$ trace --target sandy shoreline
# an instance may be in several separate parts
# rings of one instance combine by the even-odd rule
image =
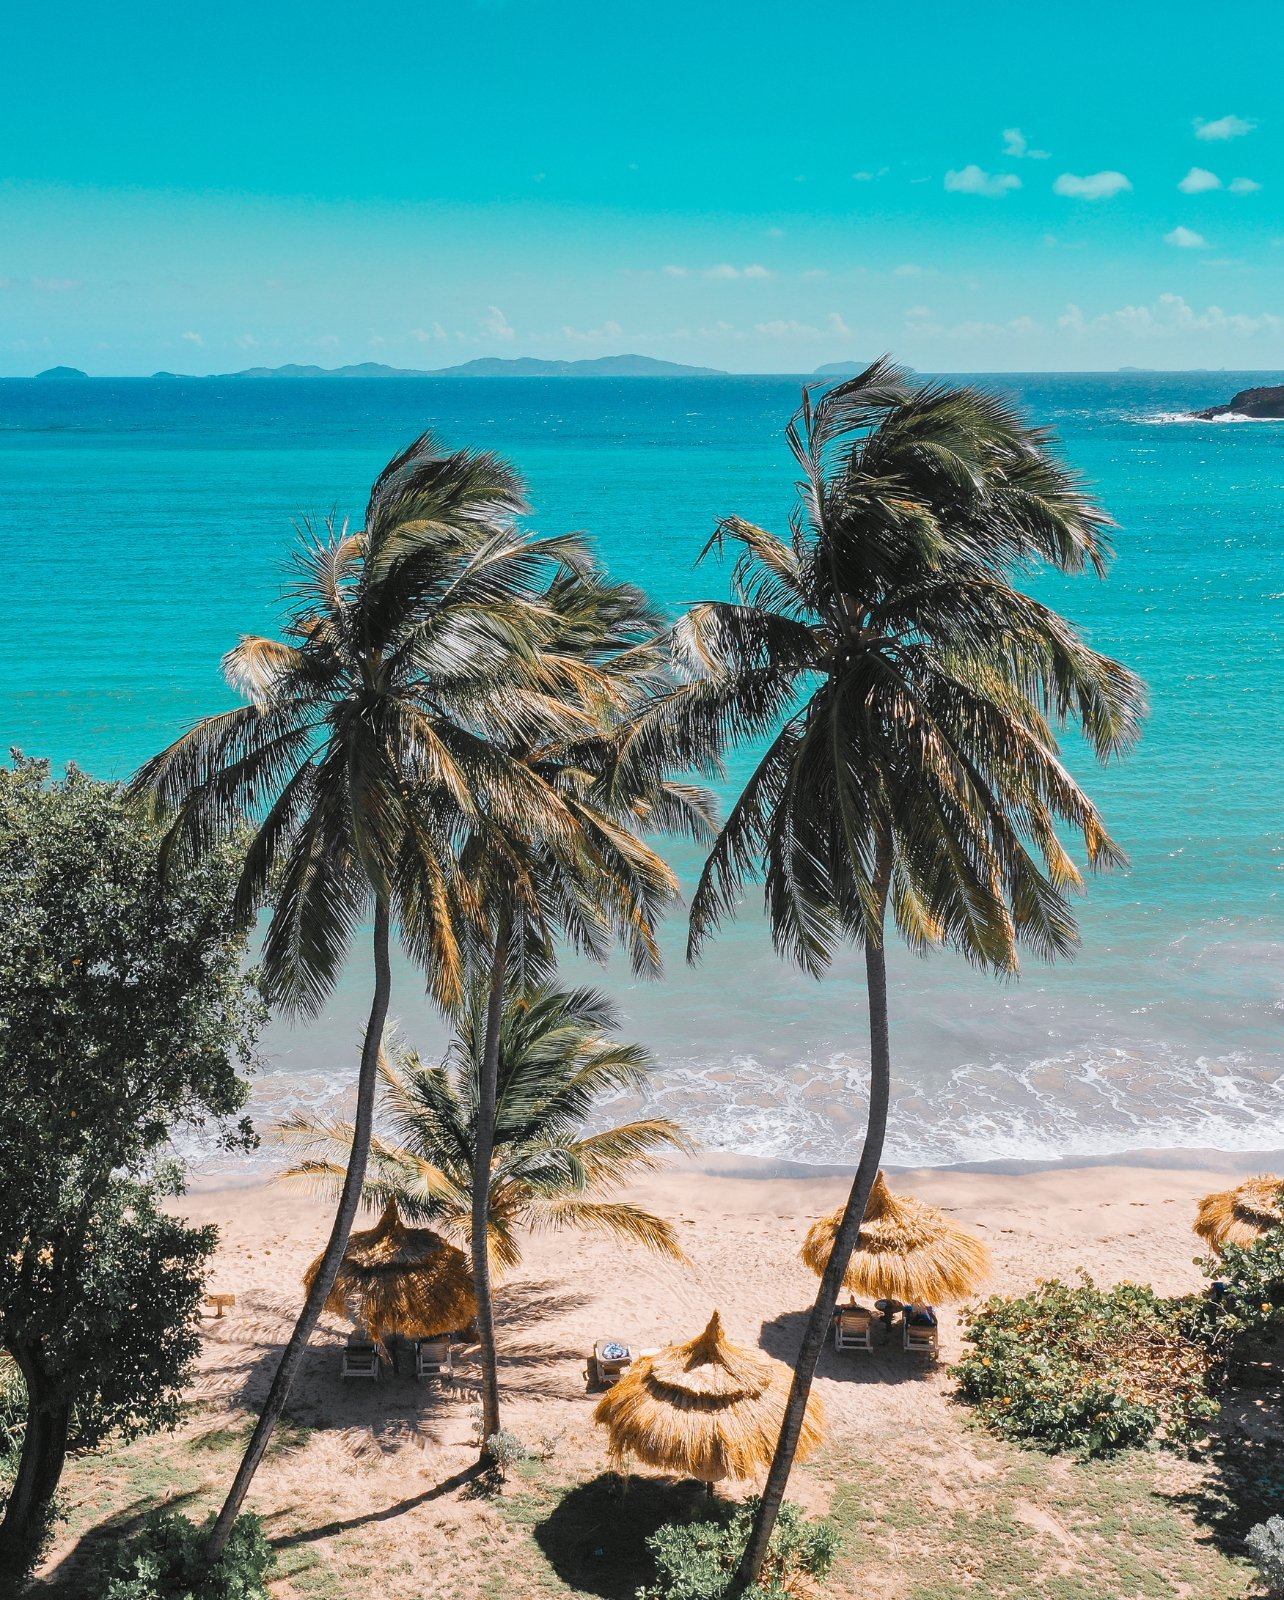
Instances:
[[[631,1187],[629,1195],[674,1220],[691,1263],[685,1268],[604,1238],[575,1234],[528,1236],[523,1263],[503,1283],[498,1310],[510,1426],[531,1440],[562,1428],[594,1447],[582,1375],[585,1356],[597,1337],[612,1336],[642,1347],[692,1336],[717,1307],[735,1338],[790,1359],[816,1282],[798,1258],[804,1234],[815,1216],[834,1207],[847,1191],[844,1178],[741,1177],[669,1169]],[[1165,1294],[1196,1289],[1203,1279],[1193,1260],[1201,1249],[1191,1229],[1197,1199],[1220,1182],[1205,1169],[1106,1165],[1014,1174],[933,1170],[896,1174],[892,1185],[946,1209],[983,1233],[995,1256],[994,1292],[1019,1292],[1041,1277],[1072,1276],[1082,1269],[1103,1284],[1129,1279],[1148,1281]],[[331,1212],[325,1204],[279,1184],[189,1194],[180,1207],[192,1221],[217,1223],[222,1237],[209,1287],[237,1296],[236,1310],[221,1323],[208,1321],[198,1391],[203,1399],[234,1406],[262,1400],[276,1349],[298,1308],[302,1271],[323,1245]],[[853,1379],[902,1366],[900,1354],[878,1355],[854,1374],[851,1358],[826,1353],[819,1378],[835,1432],[911,1417],[928,1388],[944,1404],[944,1367],[961,1350],[954,1308],[942,1308],[942,1368],[923,1383],[872,1388]],[[336,1368],[346,1324],[326,1318],[290,1402],[297,1417],[371,1419],[379,1410],[362,1386],[340,1385]],[[446,1476],[463,1465],[468,1429],[464,1410],[451,1405],[420,1442],[424,1468]],[[460,1393],[470,1397],[476,1368],[464,1361]],[[410,1382],[405,1401],[422,1395]]]

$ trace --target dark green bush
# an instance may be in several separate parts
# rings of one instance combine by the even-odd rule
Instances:
[[[1213,1352],[1201,1331],[1202,1311],[1199,1300],[1162,1298],[1146,1285],[1126,1284],[1102,1291],[1086,1275],[1077,1287],[1055,1280],[1040,1282],[1029,1295],[1013,1298],[994,1297],[964,1316],[964,1330],[974,1349],[952,1370],[963,1397],[974,1405],[986,1426],[1013,1440],[1036,1442],[1050,1448],[1099,1455],[1152,1441],[1186,1442],[1198,1434],[1219,1409],[1207,1391]]]
[[[637,1600],[722,1600],[744,1549],[758,1502],[754,1498],[741,1504],[717,1503],[710,1507],[708,1519],[685,1524],[665,1524],[646,1541],[657,1566],[657,1584],[639,1592]],[[745,1600],[791,1600],[791,1596],[814,1591],[802,1588],[799,1580],[821,1579],[828,1573],[837,1550],[837,1534],[829,1524],[808,1522],[798,1506],[784,1503],[772,1538],[761,1584],[748,1591]]]
[[[135,1535],[119,1544],[103,1569],[99,1600],[268,1600],[267,1578],[276,1559],[264,1535],[260,1517],[246,1514],[236,1520],[222,1559],[212,1568],[205,1559],[205,1546],[213,1519],[200,1528],[179,1514],[153,1514]]]
[[[1198,1307],[1194,1330],[1213,1350],[1218,1377],[1230,1378],[1236,1366],[1252,1360],[1277,1357],[1284,1337],[1284,1228],[1273,1228],[1248,1248],[1225,1244],[1220,1257],[1211,1257],[1202,1263],[1209,1276],[1224,1285],[1220,1300],[1205,1299]]]
[[[16,1363],[0,1352],[0,1477],[11,1476],[16,1469],[26,1425],[27,1405],[26,1387]]]

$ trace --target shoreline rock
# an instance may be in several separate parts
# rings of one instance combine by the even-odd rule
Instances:
[[[1194,416],[1203,420],[1216,420],[1229,416],[1241,416],[1255,418],[1284,418],[1284,385],[1257,387],[1238,392],[1228,403],[1194,412]]]

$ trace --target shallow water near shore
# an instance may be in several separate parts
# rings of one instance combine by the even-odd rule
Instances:
[[[1011,375],[985,379],[1060,433],[1067,453],[1121,524],[1110,581],[1039,579],[1035,587],[1148,679],[1153,708],[1143,744],[1128,765],[1095,774],[1072,741],[1067,752],[1132,857],[1131,870],[1095,881],[1083,905],[1080,959],[999,984],[946,957],[892,959],[896,1087],[887,1158],[898,1165],[1068,1159],[1152,1148],[1245,1151],[1284,1147],[1283,705],[1276,681],[1284,597],[1284,423],[1243,428],[1173,420],[1261,380],[1260,374]],[[793,476],[782,433],[799,385],[796,379],[657,381],[581,380],[265,382],[178,381],[0,382],[0,524],[16,574],[0,648],[4,743],[119,778],[199,715],[231,704],[217,661],[239,632],[271,630],[284,586],[293,519],[334,509],[359,521],[369,481],[392,452],[430,425],[448,442],[499,449],[528,475],[539,530],[588,529],[615,575],[642,583],[668,608],[723,591],[723,574],[691,565],[716,516],[734,511],[783,529]],[[649,1109],[682,1118],[709,1150],[820,1165],[854,1160],[861,1124],[866,1056],[857,958],[817,985],[777,961],[753,902],[692,971],[682,964],[682,927],[669,927],[666,981],[639,985],[618,966],[605,975],[631,1034],[650,1045],[659,1063]],[[342,1102],[350,1083],[368,984],[360,955],[346,974],[327,1017],[306,1028],[272,1027],[256,1094],[261,1116]],[[394,1009],[405,1037],[431,1052],[442,1035],[413,973],[400,966]],[[688,879],[698,862],[675,853]]]

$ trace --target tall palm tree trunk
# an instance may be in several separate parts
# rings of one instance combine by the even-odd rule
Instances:
[[[361,1199],[372,1130],[379,1061],[391,996],[390,917],[387,894],[376,898],[373,942],[375,977],[374,991],[362,1048],[353,1139],[346,1174],[330,1237],[318,1272],[278,1366],[264,1406],[233,1483],[210,1536],[206,1552],[211,1562],[219,1560],[255,1473],[267,1449],[324,1304],[334,1284]]]
[[[479,1083],[472,1186],[471,1246],[482,1369],[482,1460],[490,1459],[486,1441],[499,1430],[499,1387],[489,1251],[490,1186],[497,1108],[500,1038],[506,985],[510,933],[506,916],[501,923],[493,954],[482,1063]]]
[[[794,1366],[794,1375],[777,1445],[760,1504],[731,1592],[738,1594],[758,1581],[769,1543],[785,1495],[801,1433],[814,1374],[882,1158],[890,1091],[890,1050],[885,949],[880,916],[878,944],[866,937],[865,956],[871,1053],[870,1095],[866,1134],[861,1156],[843,1215]]]

